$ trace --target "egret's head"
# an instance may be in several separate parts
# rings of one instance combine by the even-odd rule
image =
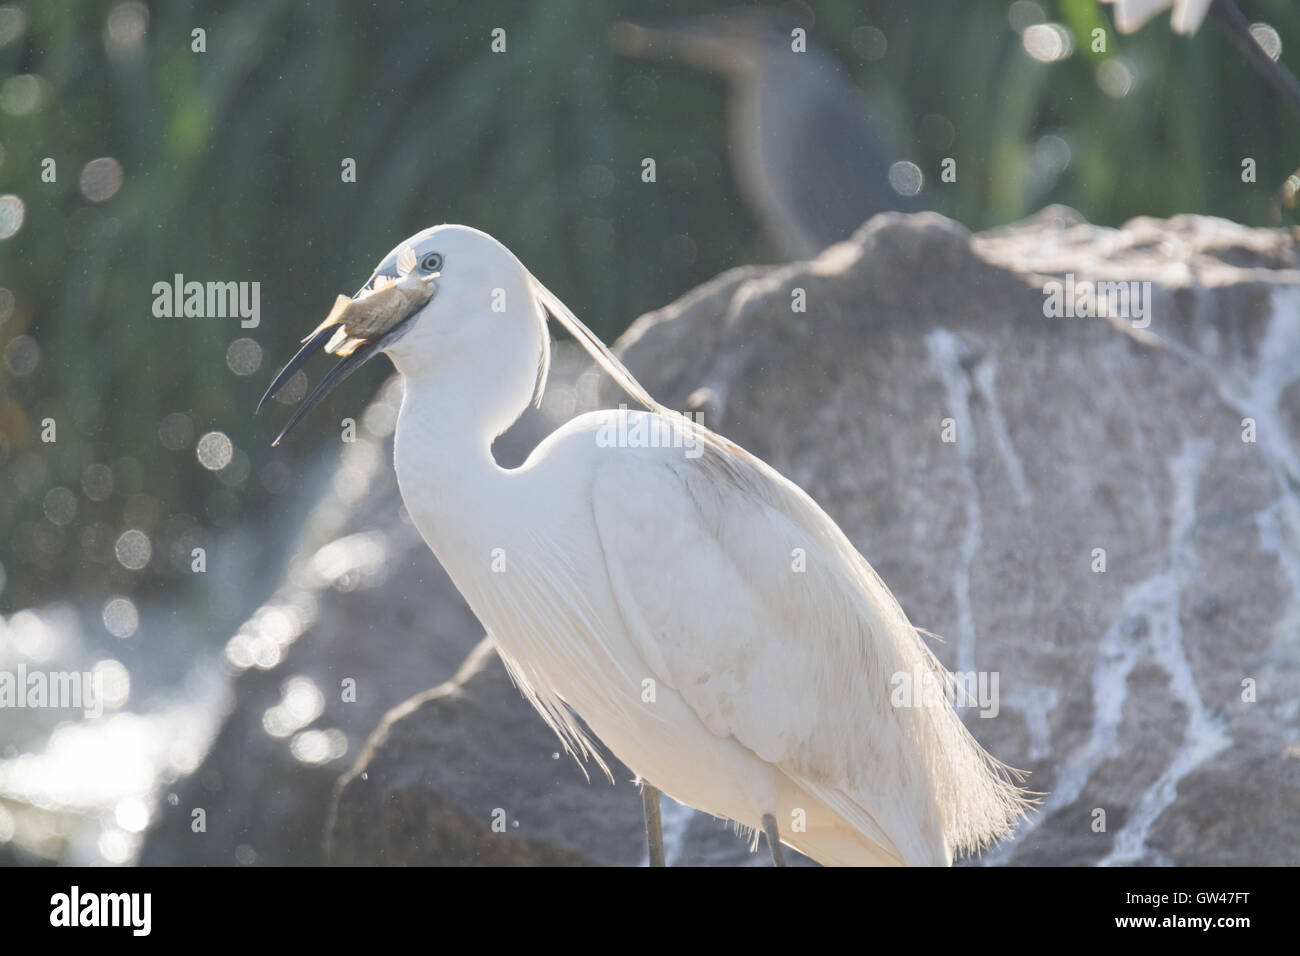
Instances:
[[[515,416],[531,396],[539,398],[549,361],[548,337],[541,299],[546,293],[511,252],[490,235],[469,227],[449,224],[428,228],[402,242],[384,258],[354,297],[339,297],[334,309],[267,389],[258,410],[320,348],[343,357],[298,407],[276,443],[336,385],[380,351],[387,353],[404,376],[467,373],[496,381],[507,406],[515,404],[513,391],[525,390]]]
[[[440,225],[421,231],[387,254],[355,297],[339,297],[334,308],[270,385],[258,406],[258,411],[320,347],[343,357],[309,393],[276,439],[277,444],[302,417],[342,380],[376,354],[384,351],[408,380],[441,380],[453,386],[465,410],[471,410],[481,424],[499,434],[524,411],[530,398],[539,403],[547,375],[550,351],[546,315],[558,320],[605,371],[632,397],[650,409],[660,408],[603,343],[501,243],[484,232],[462,225]]]

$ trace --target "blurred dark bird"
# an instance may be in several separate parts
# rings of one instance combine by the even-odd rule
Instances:
[[[921,209],[914,195],[921,186],[920,170],[910,164],[894,172],[899,188],[914,194],[904,196],[891,185],[892,156],[877,129],[863,95],[849,80],[840,64],[809,42],[804,52],[792,50],[791,24],[757,10],[739,10],[657,25],[622,23],[611,29],[610,41],[621,54],[644,58],[677,60],[726,77],[728,88],[729,152],[740,192],[776,249],[789,258],[809,258],[830,244],[844,239],[878,211]]]

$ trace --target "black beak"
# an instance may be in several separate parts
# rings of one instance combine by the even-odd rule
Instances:
[[[301,419],[335,387],[381,350],[388,343],[404,330],[402,323],[380,338],[357,346],[351,354],[341,359],[310,392],[294,412],[272,444],[276,447]],[[260,412],[265,405],[312,356],[315,351],[322,349],[338,329],[338,325],[327,325],[311,336],[277,375],[259,401],[255,414]],[[373,288],[376,276],[372,276],[354,299]]]
[[[267,401],[280,391],[291,376],[302,366],[307,362],[313,352],[322,348],[335,331],[334,327],[330,326],[322,329],[303,344],[297,352],[275,378],[259,401],[255,414],[259,414]]]
[[[340,360],[310,392],[294,412],[272,444],[276,447],[297,423],[336,386],[378,353],[388,337],[368,342],[358,347],[349,355]],[[309,358],[313,350],[320,348],[336,330],[332,325],[313,336],[295,355],[273,382],[259,403],[258,411]]]

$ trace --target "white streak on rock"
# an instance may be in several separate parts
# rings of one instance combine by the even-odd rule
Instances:
[[[1095,772],[1106,762],[1119,756],[1118,735],[1128,694],[1128,679],[1139,660],[1148,655],[1169,675],[1169,692],[1188,709],[1182,743],[1161,775],[1135,802],[1104,863],[1132,862],[1146,854],[1145,840],[1153,824],[1174,800],[1179,780],[1229,744],[1231,739],[1203,705],[1181,641],[1180,603],[1187,576],[1196,563],[1193,541],[1196,485],[1213,445],[1207,438],[1189,440],[1168,466],[1174,489],[1167,554],[1157,557],[1157,571],[1124,589],[1119,612],[1100,639],[1091,681],[1094,711],[1093,725],[1085,742],[1058,764],[1054,780],[1040,810],[1022,825],[1015,842],[1002,845],[982,861],[987,864],[1005,863],[1023,844],[1026,835],[1057,812],[1077,803]]]
[[[1060,694],[1057,688],[1046,685],[1021,683],[1017,685],[1001,699],[1005,705],[1024,714],[1029,741],[1028,756],[1030,760],[1042,760],[1051,756],[1051,726],[1049,715],[1058,706]]]
[[[1190,662],[1183,647],[1180,607],[1183,590],[1197,562],[1193,538],[1196,521],[1196,484],[1213,446],[1207,438],[1190,441],[1170,464],[1175,491],[1171,508],[1170,550],[1167,571],[1163,573],[1163,599],[1148,612],[1149,630],[1144,647],[1169,677],[1169,693],[1187,709],[1187,719],[1182,743],[1161,775],[1132,806],[1123,827],[1117,832],[1111,852],[1101,864],[1140,863],[1146,853],[1146,839],[1153,825],[1176,798],[1178,782],[1197,767],[1232,743],[1221,722],[1212,716],[1202,702]]]
[[[1022,464],[1017,454],[999,403],[996,396],[995,385],[997,368],[995,360],[989,359],[980,363],[975,370],[974,380],[989,410],[989,418],[995,444],[1002,458],[1012,488],[1022,506],[1029,506],[1033,497],[1025,477]]]
[[[982,520],[978,488],[973,469],[973,462],[976,446],[974,425],[970,407],[971,381],[960,363],[965,349],[957,336],[947,329],[936,328],[925,336],[929,364],[944,388],[947,400],[947,416],[954,419],[956,426],[955,449],[959,460],[961,480],[965,491],[966,529],[960,542],[959,553],[953,572],[953,588],[958,617],[956,637],[956,671],[975,672],[975,655],[976,633],[970,591],[970,580],[972,563],[982,544]]]

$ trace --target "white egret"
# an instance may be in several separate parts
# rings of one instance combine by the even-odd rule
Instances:
[[[950,864],[955,853],[977,850],[1006,835],[1028,802],[1011,771],[980,748],[943,693],[894,706],[891,678],[924,673],[939,688],[951,689],[951,677],[918,636],[889,590],[832,520],[797,486],[737,445],[659,406],[605,346],[497,240],[473,228],[445,224],[419,232],[386,256],[353,302],[343,298],[268,389],[264,402],[323,344],[344,357],[301,404],[285,432],[336,383],[378,351],[386,352],[404,378],[405,391],[395,433],[395,465],[402,497],[415,524],[493,640],[516,685],[573,755],[609,769],[573,713],[643,781],[652,859],[657,862],[658,791],[753,832],[752,850],[762,828],[778,864],[781,841],[824,864]],[[518,469],[502,469],[492,457],[492,444],[544,390],[550,356],[546,313],[561,322],[619,385],[648,410],[603,410],[576,417],[545,438]]]

